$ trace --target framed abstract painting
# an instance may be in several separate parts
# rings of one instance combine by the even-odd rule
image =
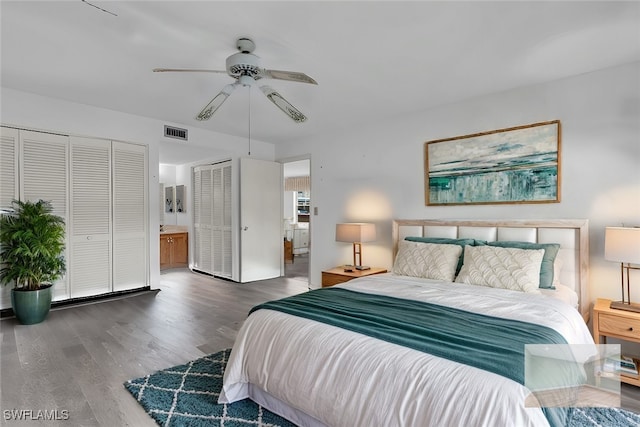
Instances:
[[[525,203],[560,203],[561,141],[561,123],[556,120],[425,142],[425,205],[504,204]]]

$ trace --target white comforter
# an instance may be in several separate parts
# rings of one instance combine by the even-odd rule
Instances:
[[[529,393],[524,386],[495,374],[366,336],[313,321],[270,310],[258,310],[248,317],[238,335],[226,369],[220,402],[232,402],[249,397],[249,383],[329,426],[543,426],[549,424],[539,408],[525,408],[524,400]],[[582,318],[576,310],[562,302],[546,296],[469,285],[446,283],[393,275],[377,275],[351,281],[339,286],[362,292],[382,294],[430,302],[500,317],[532,322],[553,328],[563,335],[569,344],[593,344],[593,340]]]

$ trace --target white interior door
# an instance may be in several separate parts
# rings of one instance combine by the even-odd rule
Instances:
[[[11,208],[11,202],[18,197],[18,179],[17,175],[18,169],[19,131],[15,129],[0,127],[0,215],[3,215],[3,210]],[[0,309],[11,307],[10,291],[11,285],[0,286]]]
[[[130,144],[114,141],[112,145],[113,237],[113,291],[119,291],[143,287],[148,285],[148,243],[147,234],[148,200],[147,182],[148,170],[146,146]]]
[[[282,219],[283,196],[281,163],[249,158],[241,158],[240,166],[240,283],[279,277],[281,273],[281,262],[283,254]]]
[[[18,151],[19,131],[16,129],[1,127],[0,130],[0,209],[7,208],[11,208],[12,201],[18,198],[18,181],[17,177],[18,165]]]
[[[219,277],[232,278],[232,220],[231,187],[232,165],[231,160],[213,165],[200,166],[195,168],[193,174],[194,225],[193,242],[194,253],[193,258],[193,268]]]
[[[67,234],[66,238],[68,243],[69,209],[68,202],[68,174],[69,170],[68,151],[68,136],[21,130],[20,135],[20,147],[19,176],[21,200],[37,201],[40,199],[50,201],[55,215],[61,216],[65,221]],[[55,301],[69,298],[68,280],[67,275],[55,282],[53,300]],[[68,244],[64,256],[68,258]]]
[[[70,241],[68,269],[68,275],[70,282],[70,297],[75,298],[100,294],[112,291],[111,271],[112,267],[111,256],[112,251],[111,228],[111,141],[91,138],[70,137],[70,219],[67,229]]]

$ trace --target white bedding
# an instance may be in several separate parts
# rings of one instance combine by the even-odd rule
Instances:
[[[560,284],[554,284],[556,289],[550,289],[540,288],[540,292],[543,294],[560,300],[577,309],[578,311],[579,305],[579,299],[578,295],[574,290],[567,286]]]
[[[522,385],[495,374],[366,336],[313,321],[270,310],[259,310],[250,315],[239,332],[226,369],[220,402],[232,402],[249,397],[250,384],[327,426],[495,426],[499,425],[536,426],[548,424],[540,408],[524,408],[524,400],[529,393]],[[390,275],[376,275],[350,281],[339,286],[362,292],[383,294],[435,303],[490,315],[535,323],[553,328],[563,335],[568,343],[593,344],[593,340],[580,314],[573,308],[559,300],[542,295],[461,284]]]

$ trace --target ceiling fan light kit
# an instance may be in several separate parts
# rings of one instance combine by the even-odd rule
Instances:
[[[306,121],[306,116],[282,97],[279,93],[269,86],[264,85],[259,87],[270,101],[274,103],[281,110],[291,117],[296,123],[300,123]]]
[[[209,119],[228,97],[235,89],[238,83],[229,84],[224,87],[221,92],[212,99],[200,112],[196,117],[196,120],[203,121]]]
[[[271,79],[284,80],[317,85],[316,81],[304,73],[299,72],[265,69],[261,67],[260,58],[252,53],[255,48],[254,42],[247,38],[239,38],[236,45],[239,51],[226,59],[226,71],[214,70],[182,69],[156,68],[153,72],[202,72],[225,73],[237,80],[232,84],[226,85],[198,114],[195,119],[199,121],[209,120],[217,110],[238,86],[251,86],[261,79]],[[266,85],[259,85],[260,89],[270,101],[297,123],[305,122],[307,117],[271,87]]]

